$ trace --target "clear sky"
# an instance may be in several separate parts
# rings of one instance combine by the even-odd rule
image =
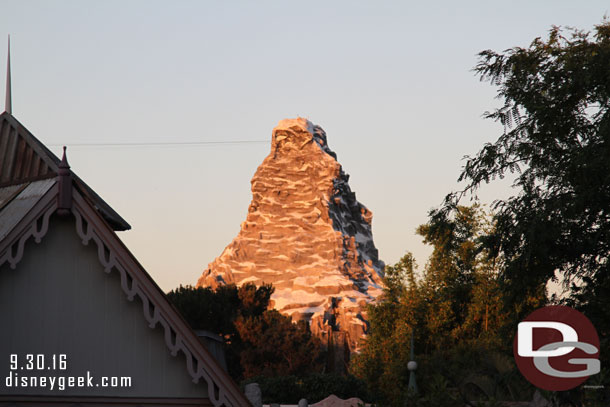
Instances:
[[[478,51],[528,45],[536,36],[545,36],[552,24],[590,29],[610,11],[609,1],[385,1],[92,1],[0,0],[0,60],[7,54],[2,35],[12,34],[13,115],[59,155],[60,145],[68,144],[71,167],[132,225],[132,230],[119,235],[164,291],[195,282],[203,270],[237,234],[250,202],[250,178],[269,151],[271,130],[280,119],[303,116],[324,128],[359,200],[373,211],[374,238],[382,260],[391,265],[407,250],[413,251],[422,268],[430,251],[413,232],[449,191],[456,189],[463,156],[476,153],[484,142],[495,140],[501,131],[500,125],[482,119],[483,112],[497,105],[494,88],[478,81],[472,72]],[[183,146],[77,146],[84,143],[136,143],[194,141],[263,141],[259,143]],[[507,186],[491,186],[480,193],[486,202],[507,193]],[[4,74],[0,74],[0,91],[4,94]]]

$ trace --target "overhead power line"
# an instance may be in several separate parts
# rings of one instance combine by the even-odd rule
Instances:
[[[50,144],[48,146],[58,147],[56,146],[85,147],[120,146],[177,146],[202,145],[212,145],[235,144],[249,144],[268,143],[268,140],[236,140],[234,141],[204,141],[182,142],[141,142],[119,143],[72,143]]]

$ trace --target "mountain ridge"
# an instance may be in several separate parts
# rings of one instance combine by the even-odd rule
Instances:
[[[246,219],[241,225],[240,232],[218,257],[208,265],[197,282],[197,286],[215,286],[231,283],[239,285],[251,282],[257,285],[272,283],[276,289],[270,300],[273,307],[294,320],[304,319],[311,323],[312,332],[322,338],[325,343],[341,341],[352,351],[358,350],[358,340],[368,332],[366,304],[373,302],[382,290],[383,262],[379,260],[372,236],[372,212],[359,202],[349,186],[349,177],[338,162],[336,154],[328,147],[326,134],[322,128],[303,118],[282,120],[272,131],[271,151],[258,168],[251,181],[252,198]]]

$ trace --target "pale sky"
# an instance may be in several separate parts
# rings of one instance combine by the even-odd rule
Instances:
[[[326,130],[329,144],[350,177],[350,184],[358,199],[373,212],[373,235],[382,260],[392,265],[408,250],[413,252],[422,268],[430,251],[415,233],[415,227],[427,221],[427,211],[438,206],[449,191],[456,189],[463,156],[476,153],[484,143],[494,141],[502,131],[500,125],[482,119],[482,114],[497,105],[494,88],[477,80],[472,71],[480,50],[527,46],[536,36],[545,36],[553,24],[592,29],[610,9],[607,1],[439,1],[433,2],[381,1],[90,1],[0,0],[0,62],[6,57],[6,35],[11,33],[13,93],[13,115],[58,155],[63,144],[67,144],[71,168],[132,225],[132,230],[118,234],[164,291],[195,282],[203,270],[237,234],[251,198],[250,179],[270,149],[271,130],[281,118],[306,117]],[[226,141],[262,141],[261,143],[183,146],[81,146],[76,144]],[[480,195],[488,202],[507,193],[507,186],[489,186]],[[0,90],[4,96],[4,71],[0,75]]]

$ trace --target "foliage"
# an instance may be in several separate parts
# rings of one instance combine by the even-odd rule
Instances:
[[[301,321],[295,324],[287,317],[274,310],[268,310],[257,316],[245,317],[241,316],[234,322],[244,347],[240,357],[244,377],[263,376],[301,375],[321,370],[321,346],[318,339],[312,336],[307,322]]]
[[[233,322],[238,316],[250,316],[261,315],[268,306],[270,297],[275,289],[270,285],[263,285],[258,288],[253,284],[246,284],[239,288],[232,284],[219,286],[215,291],[209,287],[180,286],[167,294],[168,298],[181,314],[189,323],[193,329],[206,329],[229,339],[233,337],[236,332]]]
[[[273,375],[284,374],[304,374],[312,372],[319,368],[320,345],[312,336],[307,325],[292,323],[291,319],[280,314],[276,311],[268,311],[269,302],[274,289],[271,285],[256,286],[250,283],[237,287],[233,284],[220,286],[216,289],[187,286],[181,286],[166,295],[193,329],[204,329],[218,334],[225,339],[226,358],[229,372],[233,378],[248,377],[257,374]]]
[[[475,71],[479,77],[497,87],[502,106],[494,111],[486,113],[486,117],[500,122],[505,130],[495,142],[486,144],[474,157],[469,157],[458,180],[467,182],[464,191],[450,195],[437,215],[455,210],[456,204],[465,193],[473,193],[483,184],[513,173],[516,193],[508,199],[496,201],[496,228],[487,241],[488,247],[496,253],[502,253],[506,263],[501,276],[513,298],[528,292],[551,279],[563,276],[572,293],[570,304],[581,308],[591,318],[603,337],[610,333],[610,323],[607,316],[610,311],[610,261],[610,21],[604,20],[591,34],[574,29],[552,28],[547,39],[536,38],[528,48],[515,47],[500,53],[489,50],[481,52]]]
[[[489,50],[481,52],[475,71],[481,79],[497,86],[501,106],[485,116],[501,123],[504,131],[495,142],[486,144],[474,157],[469,157],[458,180],[467,183],[462,191],[448,195],[442,208],[430,212],[430,221],[417,230],[434,249],[421,280],[416,279],[413,258],[409,253],[397,264],[387,269],[386,288],[380,302],[370,309],[371,333],[360,356],[353,361],[352,371],[367,382],[381,403],[393,405],[463,405],[474,399],[493,405],[500,400],[530,399],[532,389],[515,370],[510,351],[516,322],[546,302],[545,287],[547,281],[563,277],[571,295],[565,302],[582,310],[591,318],[601,337],[603,359],[608,350],[610,323],[610,199],[610,21],[603,21],[592,34],[572,29],[552,28],[547,39],[536,38],[528,48],[516,47],[500,53]],[[464,195],[476,196],[478,187],[508,175],[513,177],[514,196],[494,202],[494,217],[489,221],[477,206],[467,208],[459,204]],[[407,391],[410,336],[415,338],[419,394]],[[559,404],[584,395],[577,391],[550,394],[546,397]],[[585,398],[603,399],[607,394],[586,392]]]
[[[254,382],[258,383],[261,389],[264,404],[277,403],[297,404],[299,400],[303,398],[307,399],[310,404],[316,403],[333,394],[340,398],[345,399],[353,397],[357,397],[364,401],[370,400],[370,397],[363,382],[351,375],[326,374],[318,373],[303,377],[293,376],[295,375],[274,377],[262,376],[253,377],[243,382],[242,385]]]
[[[610,380],[610,369],[602,364],[600,373],[587,380],[587,388],[583,388],[582,400],[584,405],[592,407],[605,407],[610,405],[610,390],[608,383]]]
[[[457,405],[472,396],[489,401],[500,395],[515,399],[524,395],[510,387],[505,389],[504,375],[513,375],[515,370],[498,372],[488,366],[490,361],[500,361],[504,355],[510,354],[512,336],[505,333],[510,330],[515,308],[507,306],[498,276],[499,267],[503,265],[501,257],[492,257],[482,242],[493,228],[490,218],[479,206],[457,207],[453,217],[431,216],[428,223],[419,227],[417,231],[434,248],[420,280],[415,277],[415,263],[411,254],[407,253],[396,265],[386,267],[385,288],[379,302],[368,310],[371,330],[361,353],[353,360],[350,368],[355,375],[365,380],[380,402],[398,406],[409,401],[414,405]],[[410,336],[414,337],[416,359],[420,367],[417,373],[421,392],[416,398],[407,392],[409,375],[407,364],[410,359]],[[529,304],[521,304],[522,308],[538,306],[545,301],[545,294],[543,288],[533,296],[528,298]]]
[[[401,399],[407,387],[409,373],[406,366],[409,360],[410,342],[413,327],[423,305],[419,296],[407,294],[419,292],[415,287],[404,283],[412,279],[415,265],[412,255],[408,253],[395,265],[386,267],[384,280],[386,287],[377,304],[369,307],[368,312],[370,331],[361,349],[361,353],[350,360],[350,372],[367,383],[369,389],[378,402],[386,403],[394,401],[398,403]]]
[[[423,283],[419,286],[426,303],[425,319],[421,322],[427,351],[431,351],[458,343],[461,339],[484,337],[491,340],[497,338],[498,329],[502,328],[506,322],[506,316],[501,299],[502,293],[497,280],[497,271],[502,259],[490,257],[481,244],[481,239],[491,228],[488,217],[479,205],[469,207],[457,207],[453,218],[431,217],[429,223],[420,226],[416,231],[424,238],[424,242],[432,245],[434,249],[426,266]]]

